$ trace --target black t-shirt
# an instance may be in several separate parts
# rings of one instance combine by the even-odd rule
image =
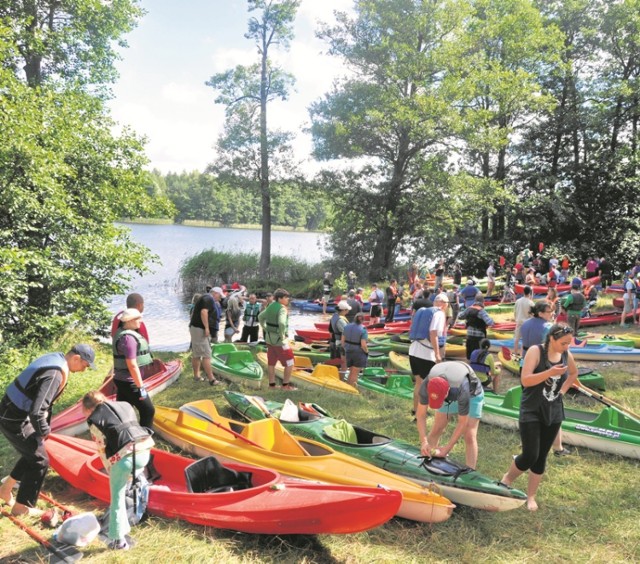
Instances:
[[[207,310],[208,322],[210,331],[216,331],[218,328],[219,321],[216,310],[214,299],[211,294],[204,294],[199,298],[194,307],[191,317],[190,326],[198,327],[205,330],[201,317],[201,312],[203,309]]]

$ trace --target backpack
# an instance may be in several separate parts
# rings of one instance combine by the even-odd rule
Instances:
[[[414,315],[409,334],[409,339],[412,341],[428,339],[430,334],[430,328],[433,317],[440,308],[434,307],[421,307]],[[443,346],[445,340],[444,336],[438,336],[438,342],[439,346]]]

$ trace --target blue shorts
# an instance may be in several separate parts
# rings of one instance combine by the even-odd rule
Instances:
[[[481,420],[484,403],[484,393],[470,398],[469,412],[468,417]],[[437,411],[449,415],[453,415],[458,414],[458,402],[456,401],[449,404],[446,403]]]

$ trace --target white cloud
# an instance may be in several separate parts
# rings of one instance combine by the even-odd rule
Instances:
[[[231,48],[218,48],[211,54],[210,59],[213,63],[212,74],[224,71],[235,67],[238,65],[250,65],[255,63],[258,59],[255,47],[248,42],[247,49]]]
[[[190,84],[180,84],[175,82],[171,82],[162,86],[162,97],[169,102],[180,104],[191,104],[202,99],[202,94],[201,89],[197,88]]]

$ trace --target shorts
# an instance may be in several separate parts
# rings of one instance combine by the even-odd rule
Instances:
[[[356,350],[350,350],[346,351],[346,364],[347,368],[355,367],[360,368],[366,368],[368,361],[368,356],[361,348]]]
[[[468,417],[481,420],[484,403],[484,393],[476,396],[472,396],[470,399],[469,412]],[[445,404],[437,411],[449,415],[458,414],[458,402],[456,401],[449,404]]]
[[[268,366],[275,366],[277,362],[279,362],[286,367],[294,365],[294,355],[293,351],[290,347],[285,350],[282,346],[267,345],[267,352]]]
[[[190,326],[189,329],[191,340],[192,358],[211,358],[211,345],[210,338],[205,335],[205,330],[198,327]]]
[[[382,313],[382,307],[379,305],[372,305],[371,308],[370,313],[370,317],[381,317]]]
[[[436,363],[433,361],[409,355],[412,377],[415,382],[415,377],[418,376],[424,380],[429,374],[431,370]]]
[[[329,302],[331,298],[331,294],[323,294],[322,297],[321,301],[324,303],[328,303]]]

